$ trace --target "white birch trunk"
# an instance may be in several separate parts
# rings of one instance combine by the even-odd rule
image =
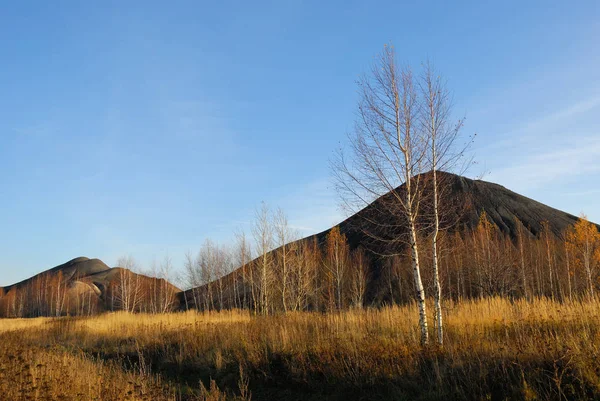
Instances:
[[[434,151],[433,187],[434,205],[434,230],[432,244],[433,265],[434,287],[434,293],[435,309],[437,325],[437,337],[438,343],[441,347],[443,344],[443,322],[441,302],[441,288],[439,276],[439,271],[438,252],[437,241],[439,230],[438,200],[437,187],[437,180],[435,166],[435,149]],[[435,140],[433,147],[435,148]]]

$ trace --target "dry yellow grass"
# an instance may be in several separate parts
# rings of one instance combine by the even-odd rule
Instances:
[[[124,400],[137,401],[145,400],[176,401],[175,391],[161,384],[160,379],[140,369],[134,372],[126,372],[113,363],[94,359],[82,353],[71,353],[56,349],[46,349],[31,345],[24,346],[18,336],[3,336],[3,350],[0,354],[0,400]]]
[[[510,399],[592,399],[600,397],[600,302],[593,300],[559,303],[544,299],[511,302],[507,299],[492,298],[446,304],[446,340],[444,349],[420,348],[416,306],[347,311],[334,314],[296,313],[256,318],[245,311],[199,313],[194,311],[161,315],[114,313],[88,318],[0,320],[0,341],[11,341],[24,352],[32,347],[41,346],[54,357],[77,358],[86,377],[102,376],[107,368],[114,376],[125,375],[122,383],[142,381],[165,399],[202,399],[225,396],[213,385],[213,391],[201,393],[200,379],[208,387],[211,378],[231,396],[247,398],[245,379],[240,384],[240,369],[246,372],[255,399],[322,399],[326,393],[329,399]],[[115,379],[115,386],[126,393],[128,387]],[[96,389],[82,399],[95,399]],[[9,376],[1,376],[5,383]],[[70,382],[78,382],[77,375]]]
[[[38,328],[44,325],[53,320],[52,318],[38,318],[34,319],[18,318],[11,319],[0,319],[0,333],[22,330],[27,329],[31,329]]]

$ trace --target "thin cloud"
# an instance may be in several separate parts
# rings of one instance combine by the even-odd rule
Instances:
[[[542,187],[547,184],[569,177],[580,176],[600,172],[600,136],[576,139],[573,147],[557,150],[553,150],[538,154],[533,154],[521,163],[509,167],[491,171],[490,178],[494,181],[508,184],[514,189],[518,190]]]
[[[548,139],[549,132],[555,131],[560,124],[567,122],[572,122],[574,117],[592,111],[600,106],[600,96],[594,96],[577,102],[554,111],[536,119],[519,124],[513,129],[498,135],[502,139],[491,142],[481,146],[475,146],[475,150],[482,152],[491,152],[503,149],[508,149],[511,151],[518,145],[523,147],[528,146],[535,146]]]
[[[554,125],[565,120],[569,120],[580,114],[588,112],[600,106],[600,96],[590,98],[586,99],[549,114],[541,118],[528,123],[518,130],[519,131],[528,133],[532,132],[537,133],[546,128],[552,127]]]

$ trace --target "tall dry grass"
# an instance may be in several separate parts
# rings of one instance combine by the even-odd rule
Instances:
[[[0,400],[108,400],[113,401],[124,400],[139,401],[143,400],[176,401],[176,391],[161,383],[160,378],[140,368],[136,371],[125,372],[115,362],[98,360],[80,352],[71,353],[60,349],[40,347],[22,342],[17,334],[2,335],[3,347],[0,356]]]
[[[135,383],[129,375],[134,375],[160,394],[177,399],[199,399],[213,397],[247,399],[251,389],[253,399],[478,399],[600,399],[600,303],[595,300],[558,303],[545,299],[512,302],[502,297],[446,304],[446,339],[444,349],[420,348],[416,305],[348,311],[333,314],[297,313],[256,318],[245,311],[201,313],[192,311],[163,315],[148,315],[116,313],[87,318],[0,320],[0,342],[10,338],[25,352],[32,347],[41,347],[54,355],[75,358],[99,371],[89,371],[86,376],[103,375],[106,369]],[[118,385],[124,392],[128,386]]]

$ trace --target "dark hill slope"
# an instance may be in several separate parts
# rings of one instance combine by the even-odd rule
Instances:
[[[448,205],[449,210],[445,210],[442,217],[442,224],[450,231],[464,231],[476,227],[483,212],[487,215],[488,220],[506,234],[513,238],[517,236],[517,220],[534,236],[538,236],[542,228],[542,222],[546,221],[551,231],[558,237],[562,236],[565,230],[577,221],[577,217],[516,193],[498,184],[480,180],[475,180],[448,173],[438,172],[438,178],[443,185],[442,205]],[[391,193],[388,193],[339,224],[340,230],[347,235],[352,247],[368,245],[375,248],[381,245],[367,234],[374,232],[385,239],[400,238],[405,235],[407,225],[399,213],[395,213]],[[422,205],[424,218],[419,226],[427,232],[429,211]],[[324,240],[330,229],[316,235],[319,240]],[[431,178],[431,172],[421,176],[424,183]],[[405,187],[401,186],[395,191],[402,192]],[[386,232],[383,226],[388,228]]]

